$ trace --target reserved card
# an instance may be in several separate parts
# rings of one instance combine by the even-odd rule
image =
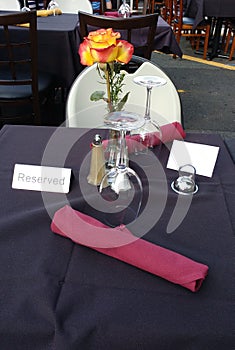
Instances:
[[[213,172],[219,151],[219,147],[215,146],[194,143],[176,140],[174,140],[172,146],[167,164],[167,168],[175,170],[178,170],[181,165],[190,164],[194,166],[196,170],[196,174],[205,176],[212,177]]]
[[[67,193],[69,192],[71,173],[71,169],[65,168],[52,167],[21,164],[15,164],[14,171],[13,175],[12,188],[17,189],[40,191],[50,192]]]

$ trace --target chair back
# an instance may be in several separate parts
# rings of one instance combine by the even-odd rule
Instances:
[[[183,1],[185,0],[173,0],[172,3],[172,20],[174,20],[175,24],[176,22],[180,31],[182,28],[183,22],[184,10]]]
[[[165,21],[170,25],[172,24],[174,18],[173,11],[173,0],[165,0],[164,3],[164,5],[162,11],[162,16]]]
[[[13,14],[1,15],[0,18],[0,24],[1,36],[3,36],[0,42],[0,107],[7,106],[11,104],[27,104],[31,103],[33,108],[33,113],[36,124],[40,124],[39,99],[38,95],[37,50],[37,22],[36,11],[31,11],[29,12],[21,12]],[[18,33],[16,36],[16,31],[22,31],[22,36]]]
[[[130,92],[125,108],[127,111],[129,109],[134,112],[144,114],[146,102],[146,91],[144,87],[137,85],[133,82],[133,78],[139,75],[153,75],[161,77],[165,79],[167,83],[165,86],[153,88],[151,102],[151,111],[154,117],[161,126],[176,121],[182,123],[182,119],[181,102],[177,91],[172,81],[161,68],[149,61],[141,59],[141,66],[132,74],[127,73],[124,79],[123,94],[124,96],[129,90]],[[91,66],[86,68],[75,80],[69,92],[66,107],[66,125],[69,127],[74,127],[95,128],[103,126],[103,117],[107,112],[106,104],[104,101],[100,102],[90,102],[90,95],[95,91],[105,90],[106,86],[100,84],[101,80],[96,69],[96,64]],[[140,60],[134,56],[134,60]]]
[[[20,4],[18,0],[0,0],[0,10],[12,10],[19,11],[20,9]]]
[[[106,16],[98,16],[86,14],[82,12],[79,12],[80,32],[81,38],[86,37],[91,30],[95,30],[99,28],[112,28],[121,32],[121,39],[126,40],[134,45],[135,51],[135,55],[150,59],[153,48],[153,43],[157,25],[158,14],[152,14],[144,16],[139,16],[127,18],[110,18]]]
[[[60,0],[59,2],[59,6],[62,12],[65,13],[78,13],[78,11],[82,11],[86,13],[92,14],[93,12],[92,6],[90,1],[88,0]]]
[[[150,0],[146,1],[148,2],[148,12],[151,13],[159,12],[159,14],[161,10],[164,6],[165,2],[165,0]]]

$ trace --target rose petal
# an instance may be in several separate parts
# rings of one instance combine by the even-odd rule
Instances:
[[[134,46],[128,42],[124,40],[118,40],[117,43],[118,51],[117,58],[116,60],[121,63],[127,63],[131,60],[134,50]]]
[[[92,46],[96,44],[95,43],[103,44],[105,48],[106,47],[112,45],[116,45],[116,40],[120,38],[121,36],[119,32],[113,32],[112,28],[107,28],[109,29],[100,29],[96,31],[90,32],[88,36],[88,39],[91,40],[91,44]]]
[[[93,58],[91,54],[89,43],[89,41],[85,38],[83,42],[80,44],[78,53],[79,53],[82,66],[83,65],[85,65],[90,66],[94,64],[94,62]]]
[[[116,60],[118,52],[118,47],[113,45],[112,46],[102,49],[95,49],[91,48],[91,54],[94,60],[94,62],[108,63]]]

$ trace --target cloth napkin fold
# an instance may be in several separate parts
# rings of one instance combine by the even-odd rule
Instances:
[[[175,122],[167,124],[161,126],[161,130],[162,134],[161,141],[159,138],[159,134],[157,133],[151,133],[151,138],[153,138],[152,142],[153,146],[156,146],[160,144],[160,142],[165,143],[170,142],[176,139],[180,140],[185,138],[186,134],[182,126],[179,122]],[[138,143],[140,143],[140,138],[141,138],[139,134],[134,134],[132,135],[127,135],[126,138],[126,143],[128,147],[128,151],[129,153],[130,154],[136,151],[138,147]],[[104,140],[103,143],[104,148],[108,147],[107,146],[108,140]],[[147,141],[141,141],[140,147],[141,149],[141,144],[145,145],[147,148]]]
[[[121,226],[114,228],[110,228],[99,221],[87,215],[75,210],[68,206],[65,206],[56,212],[51,224],[51,230],[55,233],[65,237],[69,238],[74,242],[93,249],[99,252],[122,261],[143,270],[163,278],[169,281],[182,286],[193,292],[198,291],[207,275],[208,271],[208,266],[202,264],[180,254],[154,244],[142,239],[135,237],[125,226]]]
[[[119,11],[108,11],[104,13],[105,16],[112,17],[119,17],[118,12]]]

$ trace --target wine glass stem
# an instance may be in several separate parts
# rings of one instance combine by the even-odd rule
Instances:
[[[150,113],[151,99],[151,95],[152,87],[147,86],[147,95],[146,104],[145,117],[144,115],[145,120],[150,120]]]
[[[126,131],[124,130],[120,130],[120,153],[118,161],[118,168],[125,168],[127,166],[126,161],[126,138],[125,140]]]
[[[26,7],[26,0],[24,0],[24,7]]]

